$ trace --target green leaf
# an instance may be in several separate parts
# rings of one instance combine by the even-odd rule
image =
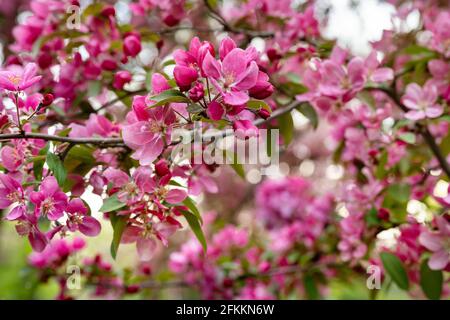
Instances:
[[[365,220],[368,226],[368,227],[377,226],[379,225],[381,221],[380,220],[378,217],[378,212],[376,208],[372,207],[370,210],[369,209],[365,215]]]
[[[397,285],[400,288],[404,290],[409,290],[409,280],[405,269],[400,259],[395,255],[391,253],[386,252],[382,252],[380,255],[384,268],[388,274]]]
[[[398,138],[403,141],[409,144],[415,144],[416,140],[416,135],[414,133],[410,132],[403,132],[405,133],[401,133]]]
[[[399,202],[408,202],[410,198],[410,196],[411,188],[409,184],[403,184],[397,183],[399,184],[393,184],[389,186],[386,190],[388,196],[398,201]]]
[[[114,195],[110,197],[105,199],[103,203],[103,204],[99,210],[101,212],[107,213],[108,212],[112,212],[117,210],[126,206],[126,204],[122,202],[120,202],[116,195]]]
[[[430,299],[435,300],[439,300],[441,296],[443,287],[443,275],[441,270],[431,270],[428,265],[428,259],[422,262],[420,270],[420,283],[422,290],[426,296]]]
[[[308,103],[301,103],[296,109],[306,117],[310,122],[314,129],[316,129],[318,126],[318,116],[316,110]]]
[[[278,118],[278,120],[280,133],[283,138],[285,146],[286,145],[287,145],[292,141],[294,133],[294,128],[293,121],[291,113],[286,113],[282,115]]]
[[[226,161],[231,167],[241,178],[245,179],[245,171],[243,166],[238,160],[237,154],[228,150],[224,150],[225,156],[228,160]]]
[[[160,94],[153,96],[149,98],[151,100],[156,102],[149,107],[152,108],[170,103],[181,102],[190,102],[190,100],[182,93],[179,90],[171,89],[160,93]]]
[[[116,214],[112,213],[109,216],[110,220],[113,230],[113,237],[110,248],[111,255],[115,260],[117,253],[119,247],[123,232],[126,226],[127,222],[127,217],[125,216],[120,216]]]
[[[320,299],[320,294],[316,284],[315,281],[314,277],[311,275],[305,275],[303,279],[303,283],[307,298],[310,300],[316,300]]]
[[[187,211],[181,210],[182,213],[186,219],[191,229],[194,233],[197,238],[202,245],[204,252],[208,251],[207,250],[207,245],[206,240],[198,219],[197,216],[192,213]]]
[[[189,104],[187,108],[186,109],[189,113],[193,114],[197,114],[200,113],[204,111],[204,109],[201,105],[197,104]]]
[[[270,107],[265,101],[261,100],[249,100],[247,103],[247,107],[250,109],[257,110],[264,109],[270,112],[272,111]]]
[[[48,151],[46,161],[49,168],[52,172],[56,179],[60,187],[63,187],[64,184],[67,176],[67,172],[60,158],[56,155]]]
[[[188,197],[182,202],[188,209],[189,207],[190,212],[199,220],[201,224],[203,224],[203,220],[197,207],[194,201],[189,197]]]
[[[38,160],[34,162],[33,167],[33,173],[37,181],[42,179],[42,175],[43,169],[46,159],[46,155],[48,152],[50,144],[48,143],[47,143],[44,148],[39,151],[39,156],[40,156]]]

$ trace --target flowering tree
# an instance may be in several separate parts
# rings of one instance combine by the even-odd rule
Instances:
[[[116,258],[120,244],[135,244],[140,262],[132,272],[116,270],[100,254],[77,263],[84,286],[97,296],[119,298],[129,294],[153,295],[168,286],[188,287],[204,298],[278,299],[327,297],[333,282],[357,278],[368,284],[372,298],[379,292],[377,281],[386,288],[392,283],[413,297],[438,299],[449,295],[450,245],[449,194],[446,189],[450,175],[450,140],[448,106],[450,99],[450,12],[447,1],[388,1],[396,6],[395,26],[372,44],[373,51],[366,57],[356,56],[320,34],[326,19],[316,9],[314,1],[269,0],[228,2],[191,0],[87,1],[32,0],[3,2],[0,6],[5,18],[5,60],[0,72],[0,139],[1,143],[0,204],[9,227],[15,225],[18,234],[27,237],[34,251],[28,260],[43,282],[53,278],[60,284],[59,299],[78,296],[71,290],[65,266],[85,245],[85,237],[100,237],[107,222],[112,226],[111,255]],[[322,176],[310,179],[294,175],[278,179],[267,178],[253,189],[242,181],[234,183],[228,167],[244,178],[249,171],[229,150],[224,150],[230,165],[183,157],[182,146],[194,139],[200,122],[202,133],[211,128],[217,129],[211,140],[203,137],[195,152],[204,152],[223,136],[235,135],[241,143],[261,135],[261,129],[279,130],[281,137],[266,149],[268,154],[280,150],[290,166],[289,153],[307,145],[314,153],[311,157],[319,164],[332,163],[344,173],[330,183]],[[165,257],[160,246],[165,248],[170,277],[152,271],[153,260]],[[205,210],[195,202],[201,193],[221,204],[214,213]],[[86,193],[102,197],[101,216],[93,214]],[[300,114],[308,121],[308,135],[299,135],[293,120]],[[192,237],[178,247],[171,242],[188,224]],[[239,214],[254,197],[254,207],[249,210],[252,223],[239,223]],[[412,30],[402,28],[410,13],[420,14],[420,23]],[[14,25],[16,14],[23,11],[31,13]],[[395,235],[393,243],[382,241],[386,232]],[[189,133],[181,139],[173,134],[181,129]],[[226,207],[237,199],[243,206]],[[187,32],[190,39],[185,43],[179,39]]]

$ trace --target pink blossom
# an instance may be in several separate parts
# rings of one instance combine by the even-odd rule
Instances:
[[[156,239],[159,239],[166,247],[168,244],[168,239],[179,227],[168,223],[162,222],[163,223],[150,224],[146,224],[140,223],[131,225],[126,228],[122,237],[122,243],[131,243],[136,242],[137,251],[141,260],[146,261],[151,260],[154,254],[157,247]]]
[[[67,204],[66,211],[68,214],[67,226],[70,231],[74,231],[78,230],[85,235],[90,237],[96,236],[100,233],[101,227],[100,223],[93,217],[87,214],[87,209],[82,200],[80,199],[73,199]]]
[[[380,63],[377,58],[377,53],[376,51],[372,51],[365,61],[365,65],[367,69],[368,74],[367,75],[370,80],[377,83],[379,82],[383,82],[392,80],[394,78],[394,74],[392,69],[390,68],[379,68]]]
[[[427,118],[435,118],[440,116],[443,112],[443,107],[436,103],[438,97],[437,94],[437,89],[434,85],[427,83],[422,89],[417,83],[412,83],[407,86],[405,95],[402,98],[402,102],[409,110],[405,115],[406,118],[415,121]]]
[[[139,161],[141,165],[149,165],[160,155],[164,148],[164,140],[170,144],[170,136],[172,124],[176,121],[176,116],[173,110],[176,106],[161,106],[153,108],[147,107],[152,104],[152,100],[142,96],[135,96],[133,100],[132,110],[127,116],[128,125],[125,125],[122,129],[122,135],[125,142],[129,147],[135,150],[133,157]],[[155,94],[159,93],[166,90],[170,87],[162,75],[154,75],[152,78],[152,87]]]
[[[30,195],[30,199],[33,204],[35,204],[35,212],[36,216],[42,215],[46,217],[50,220],[56,220],[62,217],[67,205],[67,195],[59,189],[59,186],[54,176],[49,176],[43,180],[41,184],[38,193],[33,191]]]
[[[14,204],[14,206],[7,215],[6,218],[8,220],[16,220],[20,218],[25,215],[27,210],[24,196],[24,192],[20,183],[6,174],[0,174],[0,209],[4,209]]]
[[[249,99],[247,90],[253,87],[257,83],[259,71],[257,64],[253,61],[249,61],[246,51],[239,48],[235,48],[228,53],[224,58],[222,62],[217,61],[208,51],[202,65],[206,76],[211,79],[216,88],[222,95],[226,104],[234,106],[244,105]]]
[[[23,68],[16,66],[12,66],[10,70],[0,71],[0,88],[11,91],[22,91],[32,86],[41,80],[42,76],[36,76],[37,70],[37,65],[34,63],[29,63]]]
[[[438,216],[435,219],[438,229],[437,231],[432,232],[427,230],[422,232],[419,237],[419,241],[422,245],[433,253],[430,258],[428,263],[429,267],[433,270],[441,270],[446,268],[450,261],[450,245],[449,241],[450,237],[450,225],[448,221],[443,217]]]

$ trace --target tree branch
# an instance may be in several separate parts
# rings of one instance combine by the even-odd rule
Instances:
[[[102,147],[112,147],[125,146],[123,139],[119,138],[79,138],[63,137],[55,135],[51,135],[40,133],[29,133],[26,132],[22,133],[0,134],[0,140],[28,139],[40,139],[48,141],[52,141],[65,142],[72,144],[89,144],[96,145]]]
[[[239,28],[235,28],[235,27],[230,25],[222,16],[219,12],[212,7],[208,1],[209,0],[205,0],[203,1],[210,14],[211,17],[218,22],[223,26],[224,30],[235,34],[244,34],[247,36],[252,38],[256,37],[267,38],[271,38],[275,36],[276,35],[272,32],[264,31],[257,31],[246,29]]]
[[[106,148],[109,147],[126,147],[122,138],[78,138],[64,137],[40,133],[31,133],[26,132],[22,133],[0,134],[0,141],[5,141],[17,139],[40,139],[48,141],[66,142],[72,145],[81,144],[88,144],[95,145]],[[294,101],[286,107],[275,110],[269,118],[265,119],[258,119],[253,122],[254,126],[259,126],[269,122],[291,111],[297,107],[299,103]],[[203,135],[203,140],[210,140],[216,137],[225,137],[234,134],[234,129],[225,129],[218,133],[215,133],[211,135]]]

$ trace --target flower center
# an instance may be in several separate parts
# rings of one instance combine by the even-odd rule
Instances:
[[[234,75],[232,74],[226,74],[224,78],[225,82],[224,81],[224,86],[228,87],[229,86],[233,83],[235,79],[234,80]]]
[[[44,214],[46,214],[54,209],[54,204],[52,200],[53,199],[45,199],[42,204],[41,207]]]
[[[14,75],[10,75],[8,78],[10,82],[11,82],[15,85],[18,86],[22,79],[20,76]]]
[[[10,201],[14,203],[15,202],[20,202],[21,198],[20,193],[17,191],[15,191],[11,193],[6,196],[6,198]]]
[[[160,125],[156,122],[150,122],[149,124],[149,128],[150,132],[154,133],[158,133],[161,132],[161,128],[162,129]]]

